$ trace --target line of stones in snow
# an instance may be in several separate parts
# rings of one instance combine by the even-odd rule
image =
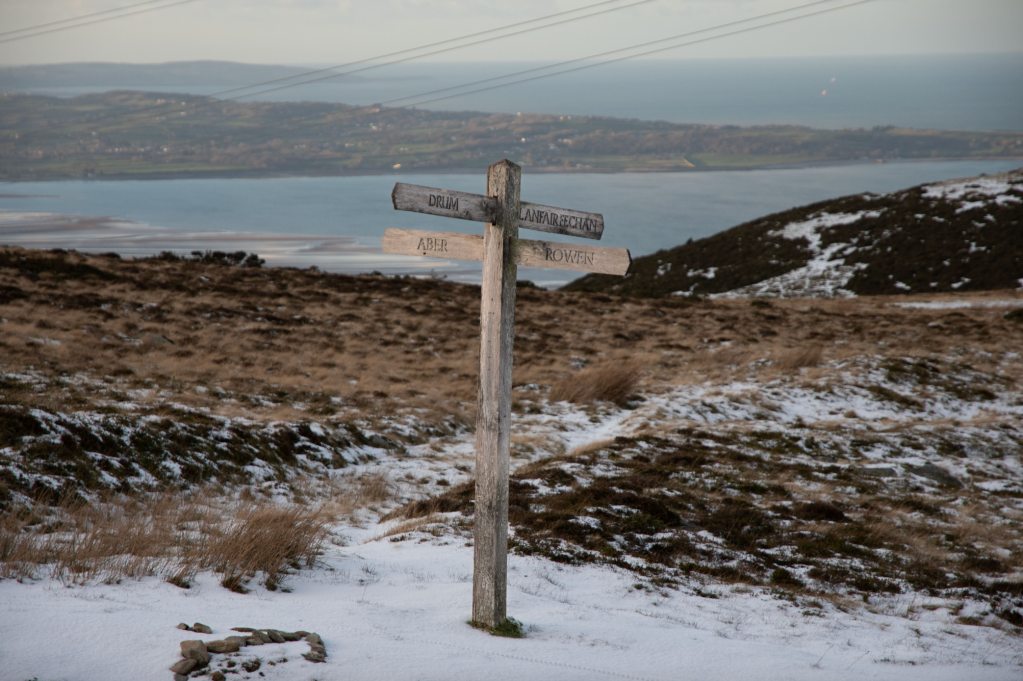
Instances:
[[[256,629],[248,627],[236,627],[231,630],[245,635],[235,635],[212,641],[192,640],[181,641],[180,647],[183,659],[170,668],[174,675],[174,681],[186,681],[190,672],[207,667],[211,661],[211,653],[225,654],[238,652],[242,647],[263,645],[269,643],[281,643],[298,641],[304,639],[309,644],[310,652],[301,654],[306,659],[315,663],[324,662],[327,656],[326,649],[322,640],[316,633],[302,631],[288,632],[272,629]],[[190,626],[184,623],[178,625],[179,629],[212,635],[212,628],[198,622]],[[211,677],[213,681],[224,681],[225,675],[217,670]],[[254,669],[245,669],[253,672],[258,666],[258,660]]]

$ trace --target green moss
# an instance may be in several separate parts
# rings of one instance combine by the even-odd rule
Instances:
[[[513,618],[507,617],[500,624],[494,627],[475,621],[469,621],[468,624],[474,628],[487,632],[494,636],[513,638],[525,638],[525,632],[522,623]]]

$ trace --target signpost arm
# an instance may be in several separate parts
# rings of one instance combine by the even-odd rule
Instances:
[[[500,626],[506,618],[508,501],[509,454],[516,267],[513,249],[518,233],[521,168],[508,160],[501,160],[488,168],[488,196],[496,197],[501,208],[497,222],[485,224],[480,333],[481,337],[476,450],[476,486],[474,520],[474,567],[472,616],[474,621],[492,627]]]

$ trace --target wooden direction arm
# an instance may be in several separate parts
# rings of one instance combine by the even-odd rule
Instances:
[[[395,209],[454,218],[493,223],[499,222],[501,209],[496,198],[475,194],[397,182],[392,192],[392,202]],[[604,229],[603,215],[524,202],[520,202],[518,228],[599,240]]]
[[[513,238],[512,243],[514,263],[519,266],[537,267],[619,275],[626,275],[631,264],[631,255],[628,249],[603,247],[580,244]],[[443,258],[455,260],[482,261],[484,257],[484,240],[482,236],[442,232],[434,232],[388,228],[383,236],[383,249],[385,253]]]
[[[496,198],[475,194],[402,183],[396,183],[392,193],[392,202],[395,209],[483,222],[495,222],[499,219],[500,208]]]

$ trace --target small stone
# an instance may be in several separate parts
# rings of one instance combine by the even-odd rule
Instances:
[[[279,643],[285,642],[285,638],[277,630],[269,629],[265,631],[270,638],[272,642]]]
[[[171,667],[169,670],[176,674],[186,675],[195,668],[197,664],[197,660],[190,658],[187,658],[180,660]]]
[[[310,644],[310,652],[326,657],[327,653],[324,646],[315,644]]]
[[[206,642],[207,650],[214,653],[222,654],[226,653],[237,652],[240,647],[237,641],[229,640],[216,640]]]
[[[302,637],[296,632],[279,632],[282,637],[283,637],[285,641],[299,641]]]
[[[180,643],[182,657],[196,660],[199,667],[205,667],[210,661],[210,656],[203,641],[199,640],[187,640]]]
[[[222,672],[218,670],[212,673],[211,678],[212,681],[226,681],[226,675]]]
[[[298,634],[300,638],[303,638],[307,636],[309,632],[307,632],[303,630],[299,630],[294,633]]]
[[[213,633],[211,628],[208,626],[198,622],[197,622],[192,625],[192,630],[198,633],[211,634]]]
[[[230,630],[240,632],[249,633],[257,631],[256,629],[248,627],[235,627]]]
[[[185,623],[179,623],[177,626],[178,629],[187,631],[191,631],[192,629],[190,626]]]
[[[244,647],[248,645],[248,640],[246,637],[238,636],[229,636],[224,639],[226,641],[234,641],[238,643],[239,647]]]
[[[173,681],[188,681],[189,677],[186,675],[178,674],[174,674],[173,677]]]
[[[307,633],[305,637],[307,642],[311,644],[323,645],[322,639],[315,633]]]
[[[259,637],[263,643],[270,643],[273,641],[268,634],[262,631],[256,631],[252,634]]]
[[[257,646],[265,644],[260,637],[254,633],[253,635],[245,639],[247,645],[252,646]]]
[[[321,663],[325,662],[325,657],[316,653],[303,653],[302,656],[306,659],[311,662],[317,663]]]
[[[907,470],[911,473],[927,478],[942,486],[961,487],[962,483],[948,472],[944,469],[931,463],[926,463],[921,466],[914,466],[910,465],[906,466]]]
[[[881,478],[896,477],[899,475],[894,468],[889,467],[863,467],[858,469],[864,475]]]
[[[242,661],[241,665],[243,669],[247,672],[254,672],[258,670],[261,666],[261,662],[259,658],[253,658],[253,659]]]

